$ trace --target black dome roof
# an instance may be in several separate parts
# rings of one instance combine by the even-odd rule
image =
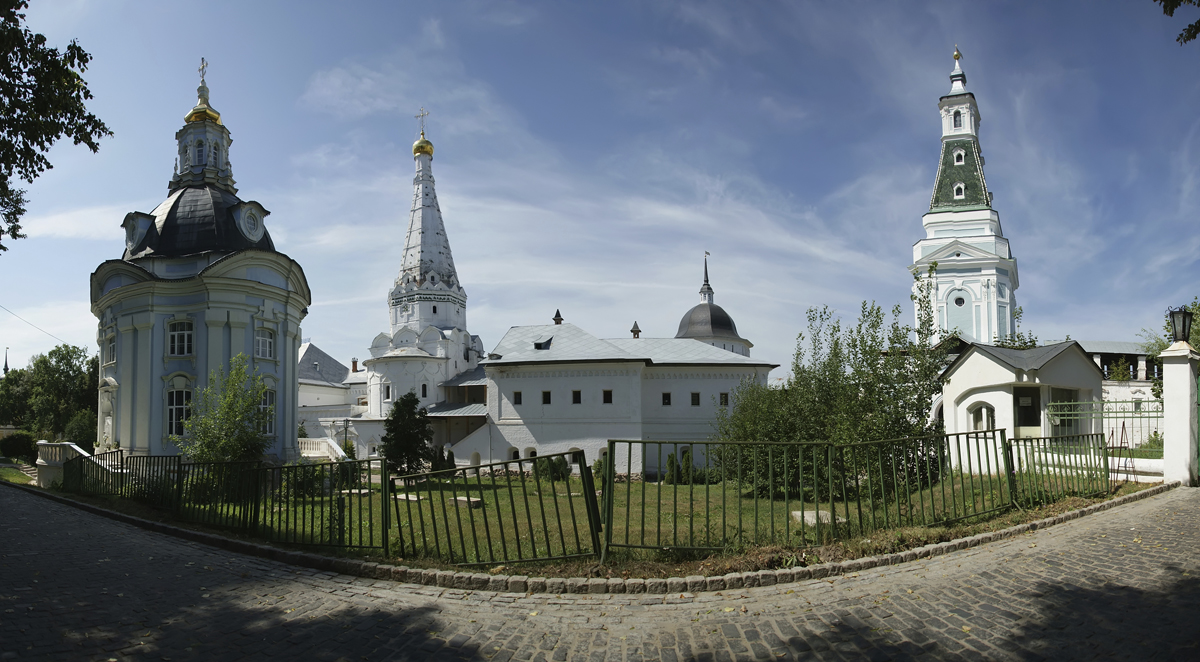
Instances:
[[[145,234],[135,246],[126,248],[124,259],[155,256],[174,257],[213,251],[228,252],[250,249],[274,251],[274,245],[265,227],[257,240],[250,239],[240,230],[232,212],[233,208],[246,204],[235,195],[216,186],[205,185],[177,189],[150,214],[155,222],[147,228]]]
[[[735,323],[729,314],[716,304],[702,302],[694,307],[685,314],[680,322],[676,338],[701,338],[722,337],[737,340],[744,340],[738,334]]]

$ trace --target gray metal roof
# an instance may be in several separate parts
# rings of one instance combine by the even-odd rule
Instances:
[[[430,405],[427,409],[427,414],[431,417],[458,417],[475,416],[482,417],[487,415],[487,405],[484,403],[447,403],[443,402]]]
[[[235,251],[253,248],[269,251],[275,250],[270,234],[265,229],[259,241],[252,241],[244,236],[237,226],[230,209],[243,203],[236,195],[212,185],[177,189],[150,214],[155,220],[137,245],[126,249],[123,259],[153,256],[174,257],[213,251]]]
[[[472,370],[462,373],[438,385],[441,386],[450,387],[459,386],[478,386],[487,384],[487,380],[484,366],[478,366]]]
[[[299,379],[328,383],[340,386],[350,373],[350,369],[311,343],[305,343],[300,346],[297,374]]]
[[[483,361],[485,365],[551,362],[559,363],[580,362],[640,362],[660,364],[684,364],[711,365],[715,364],[777,367],[767,362],[757,360],[717,348],[697,340],[686,338],[642,338],[600,339],[571,324],[512,327],[489,356],[499,356]]]
[[[1076,348],[1081,352],[1086,354],[1076,341],[1068,341],[1029,349],[1012,349],[977,343],[972,343],[969,348],[962,352],[942,373],[944,377],[954,370],[974,350],[993,358],[1014,369],[1023,371],[1038,370],[1057,357],[1072,348]],[[1098,371],[1101,369],[1088,359],[1087,363]]]
[[[1085,351],[1090,354],[1115,354],[1138,355],[1148,355],[1140,342],[1113,341],[1079,340],[1078,342]]]
[[[735,323],[730,315],[722,308],[716,304],[704,302],[697,305],[688,311],[681,320],[677,331],[676,338],[704,338],[717,337],[743,340],[738,334]]]

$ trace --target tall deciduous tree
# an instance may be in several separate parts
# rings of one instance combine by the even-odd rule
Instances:
[[[380,452],[386,460],[389,470],[403,474],[420,473],[435,461],[435,454],[442,455],[432,447],[433,432],[428,419],[426,410],[420,406],[420,401],[414,390],[410,391],[395,402],[384,425],[385,431],[380,444]]]
[[[56,435],[64,433],[70,420],[80,411],[90,411],[94,414],[97,403],[98,375],[98,357],[88,355],[86,348],[63,344],[52,349],[46,354],[33,357],[28,370],[27,382],[29,391],[29,418],[26,425],[31,431]]]
[[[1200,0],[1153,0],[1158,4],[1162,6],[1163,12],[1166,16],[1173,17],[1176,10],[1185,5],[1200,6]],[[1200,21],[1195,21],[1184,28],[1177,37],[1177,42],[1182,45],[1194,40],[1200,35]]]
[[[209,462],[249,460],[259,460],[272,441],[265,431],[274,417],[274,406],[263,406],[264,396],[268,388],[261,375],[249,372],[245,354],[239,354],[230,361],[228,373],[222,368],[210,373],[209,383],[193,400],[190,414],[184,421],[184,436],[170,438],[192,461]]]
[[[45,155],[55,142],[63,137],[70,137],[76,145],[83,144],[94,152],[99,148],[98,139],[113,134],[106,125],[86,109],[85,102],[93,97],[82,75],[92,57],[73,40],[63,51],[46,45],[47,39],[42,35],[31,32],[25,25],[25,15],[20,12],[28,7],[26,0],[0,0],[0,153],[0,237],[21,238],[20,223],[27,201],[24,190],[14,186],[14,176],[30,183],[43,172],[52,167]],[[0,241],[0,252],[8,249]]]

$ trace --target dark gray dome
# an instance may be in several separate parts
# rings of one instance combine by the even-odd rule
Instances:
[[[244,203],[234,194],[213,185],[178,188],[148,216],[154,217],[153,221],[133,246],[127,246],[123,259],[155,256],[174,257],[215,251],[230,252],[248,249],[275,251],[269,234],[263,226],[257,239],[252,239],[239,225],[236,215],[242,209],[251,206],[258,208],[253,223],[262,224],[262,218],[267,212],[256,203]]]
[[[730,315],[719,306],[715,304],[704,302],[695,306],[684,315],[680,322],[676,338],[729,338],[735,340],[744,340],[739,336],[734,322]]]

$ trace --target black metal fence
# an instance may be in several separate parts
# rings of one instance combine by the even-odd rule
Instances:
[[[1091,496],[1106,493],[1111,489],[1111,477],[1105,433],[1015,439],[1010,442],[1012,455],[1010,479],[1015,502],[1022,506],[1034,506],[1055,501],[1070,496]]]
[[[93,496],[122,495],[124,490],[123,450],[116,450],[92,456],[79,455],[63,463],[62,487],[64,491]]]
[[[459,565],[476,565],[590,557],[600,553],[600,520],[593,478],[582,451],[576,451],[392,478],[395,519],[399,535],[399,555],[440,558]]]
[[[389,548],[390,514],[386,506],[389,487],[383,460],[362,460],[356,461],[275,467],[260,470],[259,475],[263,488],[259,493],[261,497],[261,514],[256,528],[261,535],[271,541],[312,546],[363,549],[383,549],[386,556]]]

